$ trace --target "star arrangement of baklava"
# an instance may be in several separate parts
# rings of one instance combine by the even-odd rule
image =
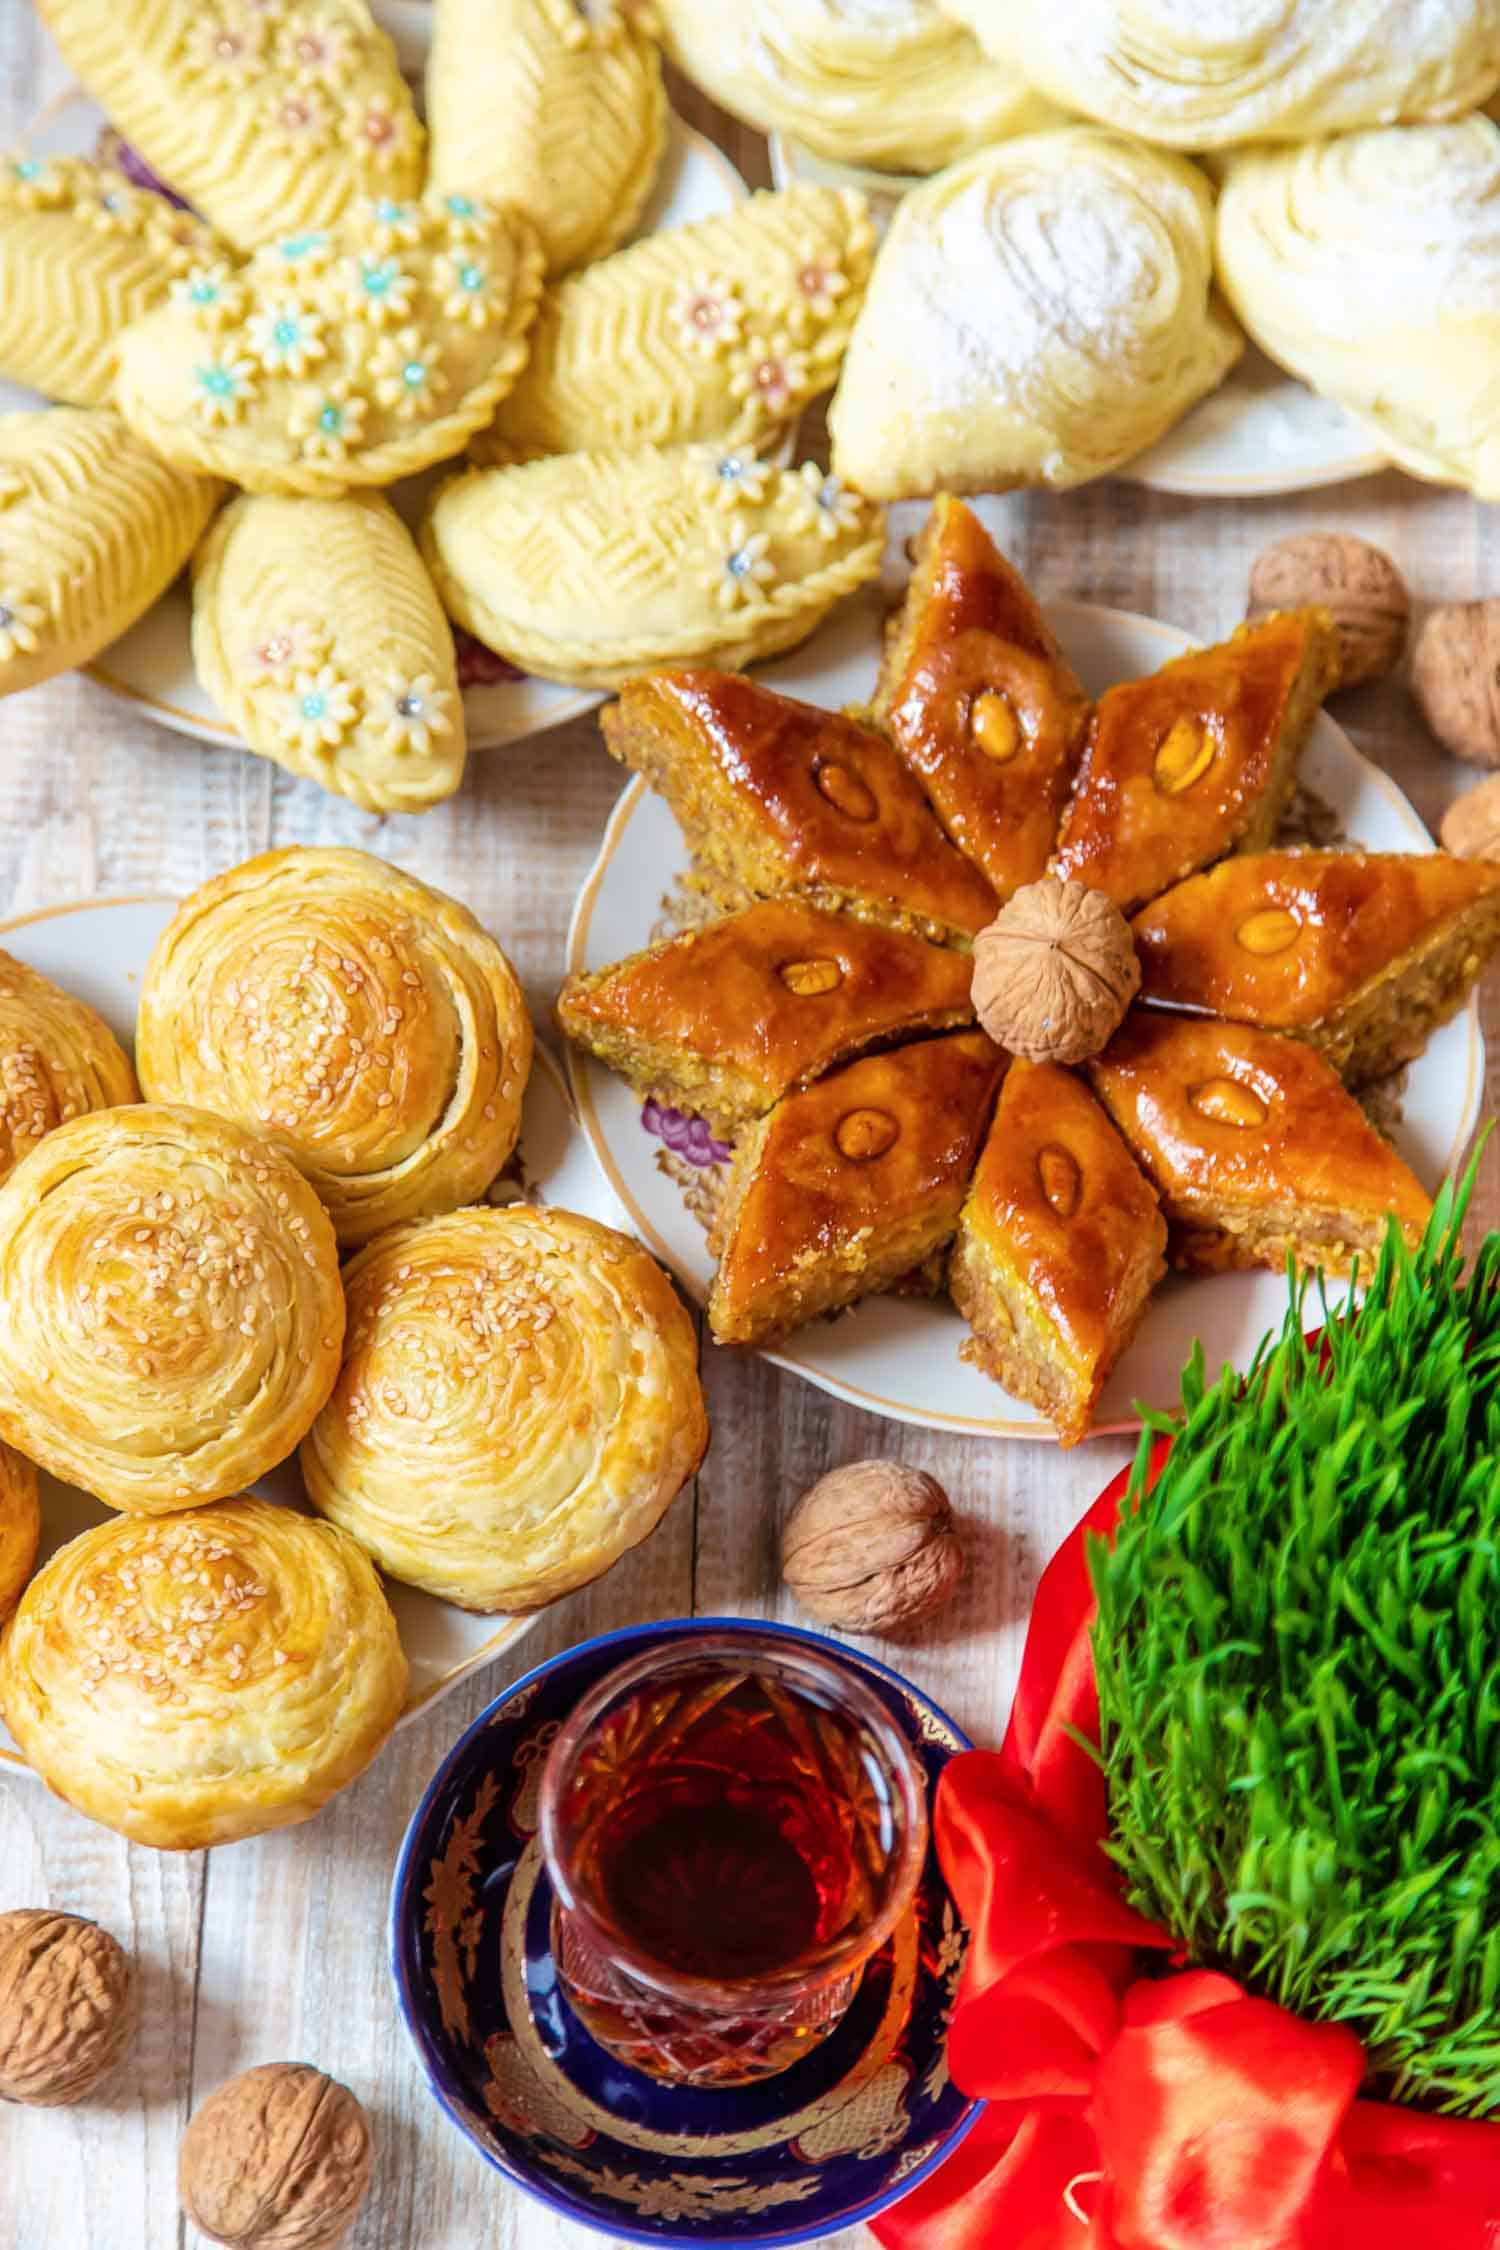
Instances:
[[[1316,713],[1338,678],[1338,640],[1326,610],[1283,611],[1089,700],[1031,595],[967,506],[945,496],[934,506],[868,712],[830,714],[728,673],[679,668],[634,678],[601,717],[607,747],[671,805],[715,917],[609,967],[568,978],[558,1002],[562,1031],[649,1098],[701,1117],[734,1151],[710,1243],[719,1263],[707,1310],[715,1338],[760,1347],[877,1292],[947,1289],[973,1330],[965,1355],[1076,1443],[1168,1264],[1189,1273],[1315,1265],[1339,1274],[1376,1250],[1391,1214],[1415,1240],[1432,1206],[1422,1185],[1371,1122],[1356,1092],[1412,1059],[1465,998],[1500,938],[1500,867],[1445,855],[1272,848]],[[1136,997],[1106,1045],[1074,1066],[1005,1050],[975,1025],[975,943],[1011,899],[1050,874],[1100,911],[1128,916]]]

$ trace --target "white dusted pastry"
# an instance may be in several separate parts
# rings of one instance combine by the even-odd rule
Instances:
[[[1286,150],[1249,151],[1230,160],[1219,206],[1218,254],[1222,284],[1251,334],[1282,365],[1368,423],[1385,452],[1417,475],[1469,486],[1481,499],[1500,499],[1500,125],[1476,115],[1457,124],[1376,130]]]
[[[825,159],[899,172],[929,173],[996,139],[1052,123],[1056,112],[1010,65],[985,58],[971,34],[931,0],[766,0],[656,0],[671,60],[723,107],[762,131],[791,133]]]
[[[799,472],[774,470],[747,452],[695,446],[559,456],[505,468],[473,470],[440,488],[423,528],[423,551],[450,614],[481,640],[532,674],[601,687],[656,665],[690,661],[733,669],[793,646],[808,635],[840,598],[877,574],[883,547],[883,513],[810,464]]]
[[[1153,443],[1224,378],[1243,342],[1213,298],[1212,194],[1204,176],[1184,159],[1097,129],[1083,127],[1017,138],[974,156],[911,191],[899,207],[878,257],[829,414],[835,470],[854,487],[881,500],[1043,483],[1061,489],[1110,472]]]
[[[942,0],[951,15],[970,26],[989,50],[1070,108],[1168,146],[1200,150],[1265,138],[1292,139],[1386,122],[1454,117],[1483,101],[1500,82],[1500,14],[1493,0]]]

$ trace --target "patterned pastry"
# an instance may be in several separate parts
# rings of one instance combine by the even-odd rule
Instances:
[[[1488,0],[1214,0],[1212,8],[1164,0],[943,0],[950,13],[973,28],[986,46],[1066,105],[1150,140],[1195,151],[1256,139],[1296,139],[1392,120],[1455,116],[1478,104],[1500,83],[1500,21]]]
[[[354,850],[293,847],[259,856],[207,883],[185,901],[155,946],[142,986],[136,1049],[143,1083],[152,1099],[195,1104],[266,1136],[298,1167],[328,1211],[342,1245],[356,1244],[397,1223],[453,1208],[483,1195],[515,1147],[533,1051],[533,1033],[520,987],[502,950],[461,905],[382,860]]]
[[[763,132],[787,132],[828,160],[906,173],[933,172],[993,141],[1051,123],[1057,114],[1008,65],[986,60],[972,36],[929,0],[778,0],[656,0],[670,58],[723,107]]]
[[[170,304],[133,323],[120,337],[116,400],[127,421],[168,459],[223,475],[251,491],[332,496],[354,485],[385,485],[460,451],[513,383],[523,363],[541,284],[542,256],[534,231],[522,214],[456,193],[406,204],[386,199],[358,205],[335,229],[286,235],[262,246],[242,268],[220,265],[193,273]]]
[[[568,1212],[517,1207],[465,1211],[395,1231],[366,1248],[348,1267],[349,1343],[338,1385],[301,1451],[306,1486],[314,1505],[355,1537],[390,1575],[472,1610],[492,1611],[534,1608],[594,1579],[651,1532],[701,1460],[708,1438],[693,1321],[662,1270],[632,1239]]]
[[[75,406],[106,406],[112,399],[114,341],[124,326],[165,300],[173,280],[218,256],[214,235],[200,221],[95,162],[76,157],[43,158],[20,153],[0,161],[0,267],[6,284],[0,294],[0,376]]]
[[[1103,890],[1127,913],[1197,870],[1235,851],[1259,851],[1269,844],[1294,784],[1298,759],[1322,700],[1338,682],[1338,642],[1327,610],[1305,608],[1240,627],[1228,642],[1178,658],[1153,675],[1112,686],[1098,704],[1072,799],[1064,814],[1053,865],[1057,874]]]
[[[1383,451],[1416,475],[1467,486],[1483,499],[1500,499],[1500,124],[1476,115],[1453,125],[1365,132],[1292,150],[1249,152],[1229,164],[1219,210],[1218,257],[1223,286],[1254,338],[1281,364],[1370,425]]]
[[[866,202],[853,190],[803,186],[754,196],[724,216],[656,233],[547,291],[536,325],[529,364],[492,426],[471,448],[477,460],[722,438],[739,445],[785,429],[836,377],[872,264],[875,236]]]
[[[1213,296],[1213,202],[1207,180],[1187,161],[1094,129],[1078,128],[1001,142],[912,190],[895,213],[857,320],[829,418],[835,470],[856,488],[883,500],[1043,483],[1061,489],[1106,474],[1152,444],[1221,381],[1242,350],[1242,339]]]
[[[334,225],[360,196],[408,196],[421,186],[424,138],[389,39],[374,26],[364,0],[38,0],[42,14],[75,74],[147,163],[230,241],[249,249],[276,233]]]
[[[713,1335],[723,1343],[770,1345],[811,1320],[892,1287],[920,1269],[950,1242],[991,1115],[1005,1057],[981,1032],[961,1032],[865,1058],[784,1099],[741,1138],[711,1245],[721,1259],[708,1306]]]
[[[89,1817],[148,1847],[184,1850],[226,1843],[309,1818],[368,1765],[387,1738],[406,1700],[407,1668],[392,1614],[374,1570],[351,1539],[287,1507],[239,1496],[188,1515],[155,1521],[127,1518],[95,1526],[61,1548],[28,1589],[0,1649],[0,1708],[31,1766],[56,1793]]]
[[[0,1623],[13,1609],[34,1569],[40,1538],[40,1514],[37,1477],[32,1465],[9,1447],[0,1446]]]
[[[629,237],[641,216],[665,147],[668,111],[658,53],[639,12],[616,0],[580,9],[575,0],[437,0],[427,77],[427,113],[431,144],[428,187],[477,193],[514,203],[526,212],[540,234],[550,274],[562,273],[602,257]]]
[[[558,1000],[558,1017],[566,1037],[597,1055],[641,1092],[707,1118],[714,1130],[730,1137],[790,1091],[900,1034],[942,1031],[973,1021],[968,957],[910,935],[781,897],[685,932],[605,969],[568,978]]]
[[[236,1493],[289,1455],[326,1398],[338,1368],[345,1319],[333,1229],[311,1189],[268,1142],[202,1112],[145,1105],[88,1114],[59,1127],[18,1164],[0,1188],[0,1434],[45,1469],[124,1511],[159,1515]]]
[[[377,493],[353,493],[330,499],[241,496],[219,516],[194,558],[192,646],[199,680],[251,749],[370,810],[414,812],[453,794],[462,779],[467,743],[451,630],[413,540],[390,503]]]
[[[148,610],[183,568],[221,495],[217,483],[170,466],[136,438],[112,412],[63,408],[0,416],[0,697],[90,661]]]
[[[967,943],[994,916],[995,898],[983,876],[949,845],[915,781],[885,739],[852,718],[796,702],[750,680],[711,671],[681,670],[656,673],[630,682],[601,718],[606,747],[665,798],[713,883],[730,897],[789,895],[830,911],[842,911],[941,942]]]
[[[133,1103],[140,1098],[132,1064],[105,1022],[94,1009],[9,954],[0,951],[0,1180],[7,1176],[34,1145],[61,1124],[89,1112]]]
[[[938,499],[920,538],[916,566],[901,613],[888,633],[873,713],[921,783],[952,840],[983,871],[1000,902],[1045,872],[1081,749],[1091,707],[1035,601],[969,508],[946,494]]]
[[[1412,1173],[1374,1128],[1328,1062],[1305,1043],[1256,1028],[1135,1009],[1090,1072],[1096,1089],[1162,1199],[1172,1264],[1192,1271],[1215,1272],[1262,1266],[1281,1272],[1290,1256],[1301,1266],[1346,1273],[1357,1255],[1368,1270],[1393,1215],[1413,1243],[1424,1229],[1432,1204]]]
[[[1440,854],[1404,855],[1310,851],[1242,855],[1175,887],[1141,912],[1132,924],[1145,999],[1297,1034],[1319,1049],[1351,1085],[1384,1076],[1421,1053],[1434,1029],[1458,1010],[1500,943],[1500,866]]]
[[[1054,1423],[1064,1446],[1086,1437],[1106,1378],[1138,1327],[1152,1291],[1165,1270],[1166,1231],[1154,1192],[1100,1106],[1077,1076],[1058,1066],[1016,1060],[1007,1073],[996,1116],[958,1225],[948,1276],[949,1291],[975,1333],[963,1354],[1015,1396],[1034,1404]]]
[[[591,686],[611,686],[652,665],[692,661],[734,668],[788,649],[807,637],[839,600],[878,573],[884,542],[883,513],[810,465],[800,473],[769,469],[752,456],[693,446],[608,453],[573,453],[505,468],[470,470],[439,489],[423,526],[423,552],[450,614],[481,641],[530,673]]]

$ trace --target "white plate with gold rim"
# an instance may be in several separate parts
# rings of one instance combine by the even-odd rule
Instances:
[[[132,1041],[140,983],[154,943],[177,905],[163,898],[126,898],[67,905],[0,925],[0,946],[96,1007],[127,1046]],[[554,1205],[619,1224],[619,1209],[603,1189],[578,1127],[559,1068],[540,1046],[525,1101],[519,1149],[490,1198]],[[415,1589],[386,1582],[410,1670],[407,1718],[515,1645],[534,1621],[534,1615],[488,1616],[467,1613]],[[111,1513],[103,1504],[43,1474],[43,1555]],[[293,1460],[255,1489],[291,1504],[301,1501],[301,1480]],[[9,1734],[0,1723],[0,1767],[26,1768]]]
[[[185,578],[173,587],[134,628],[86,669],[101,686],[144,709],[164,726],[209,744],[233,744],[241,738],[201,687],[193,667],[190,640],[191,606]],[[670,143],[639,235],[723,214],[746,196],[745,183],[716,146],[673,116]],[[596,706],[598,693],[522,675],[466,683],[464,705],[471,750],[498,748],[555,726]],[[91,154],[107,129],[104,114],[81,89],[74,88],[49,107],[24,136],[24,146],[38,155]],[[448,463],[395,487],[391,497],[409,521],[415,521],[431,483],[452,468]],[[0,379],[0,412],[47,404],[36,394]],[[466,661],[479,670],[511,670],[475,648]]]
[[[770,1359],[841,1399],[894,1419],[946,1431],[1046,1440],[1054,1434],[1034,1408],[1014,1400],[958,1355],[969,1330],[949,1301],[883,1297],[798,1332]],[[568,1063],[583,1131],[630,1224],[698,1302],[705,1301],[713,1274],[703,1219],[722,1171],[706,1128],[645,1104],[601,1064],[574,1050]],[[1139,1333],[1106,1386],[1096,1423],[1098,1435],[1138,1428],[1137,1401],[1165,1410],[1179,1404],[1179,1372],[1198,1339],[1211,1366],[1247,1363],[1261,1337],[1284,1317],[1287,1290],[1281,1276],[1269,1272],[1201,1278],[1170,1277],[1154,1296]],[[635,777],[619,800],[575,908],[567,951],[569,972],[598,969],[651,942],[688,855],[669,808]],[[1429,1189],[1458,1165],[1479,1115],[1485,1063],[1477,1001],[1473,997],[1409,1069],[1392,1135],[1401,1153]],[[1302,777],[1352,844],[1386,851],[1431,851],[1432,840],[1408,801],[1326,715],[1319,716],[1302,761]],[[828,709],[867,703],[879,660],[882,602],[874,595],[854,601],[804,649],[760,672],[765,683]],[[1072,603],[1049,606],[1048,616],[1090,693],[1154,669],[1192,645],[1189,636],[1168,625],[1122,611]]]
[[[1390,464],[1368,431],[1337,405],[1316,395],[1251,345],[1221,386],[1201,402],[1157,444],[1114,473],[1122,480],[1174,495],[1228,498],[1271,496],[1331,485],[1378,473]],[[832,163],[817,156],[789,136],[775,135],[770,140],[772,171],[778,187],[800,180],[856,185],[888,212],[914,180]]]

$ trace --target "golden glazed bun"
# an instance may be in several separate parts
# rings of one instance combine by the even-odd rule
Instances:
[[[13,1609],[35,1565],[40,1535],[40,1519],[37,1476],[31,1464],[10,1448],[0,1444],[0,1621]]]
[[[709,1433],[698,1377],[695,1326],[661,1268],[631,1239],[569,1212],[515,1207],[469,1210],[395,1231],[368,1247],[348,1266],[349,1348],[334,1392],[301,1451],[304,1478],[314,1506],[360,1541],[387,1573],[471,1610],[494,1611],[534,1608],[596,1578],[651,1531],[702,1458]]]
[[[0,1646],[0,1709],[28,1761],[54,1791],[86,1815],[144,1845],[185,1850],[231,1841],[308,1818],[370,1763],[403,1709],[408,1673],[394,1621],[374,1570],[352,1540],[288,1507],[239,1496],[187,1515],[158,1520],[120,1518],[84,1532],[54,1555],[28,1589]]]
[[[0,1435],[52,1473],[122,1510],[161,1515],[236,1493],[291,1454],[329,1393],[338,1368],[345,1319],[333,1229],[315,1196],[290,1163],[263,1139],[199,1110],[144,1105],[96,1112],[59,1127],[26,1156],[0,1188]]]
[[[264,1133],[295,1163],[327,1208],[343,1246],[356,1244],[401,1221],[453,1209],[484,1193],[516,1145],[534,1038],[520,985],[499,946],[461,905],[382,861],[356,850],[295,847],[259,856],[211,881],[185,901],[155,947],[143,984],[136,1042],[141,1081],[154,1099],[192,1103]]]
[[[20,961],[0,951],[0,1179],[7,1175],[30,1148],[61,1124],[88,1112],[134,1103],[139,1097],[135,1074],[123,1049],[96,1011]]]

